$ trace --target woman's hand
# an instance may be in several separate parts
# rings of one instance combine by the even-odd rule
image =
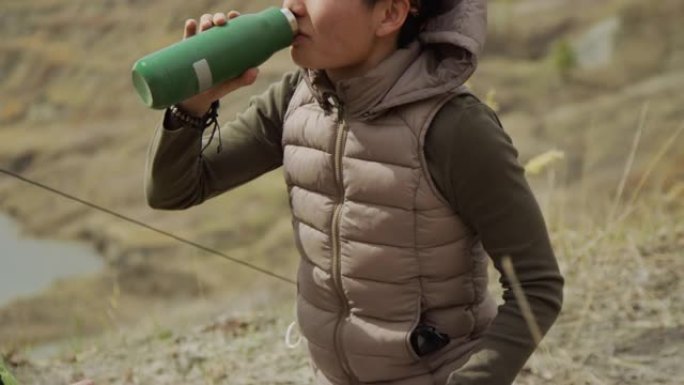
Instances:
[[[185,100],[178,105],[185,111],[197,117],[201,117],[207,112],[214,101],[239,88],[252,84],[256,80],[258,73],[258,68],[251,68],[244,72],[241,76],[216,85],[209,89],[199,94]],[[239,12],[232,10],[228,14],[218,13],[213,15],[209,14],[202,15],[199,21],[199,29],[200,33],[209,29],[216,25],[221,26],[227,24],[229,20],[239,16]],[[194,36],[197,32],[198,24],[195,19],[186,19],[183,40]]]
[[[73,384],[71,385],[95,385],[93,381],[92,380],[88,380],[86,379]]]

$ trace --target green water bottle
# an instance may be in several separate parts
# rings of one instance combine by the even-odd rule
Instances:
[[[0,357],[0,385],[19,385],[18,381],[16,380],[5,366],[3,361]]]
[[[132,71],[133,84],[146,106],[158,109],[163,109],[202,92],[223,81],[237,77],[249,68],[256,67],[264,62],[276,52],[291,45],[298,30],[296,18],[289,9],[272,7],[255,14],[246,14],[230,20],[226,25],[217,26],[141,58],[134,65]]]

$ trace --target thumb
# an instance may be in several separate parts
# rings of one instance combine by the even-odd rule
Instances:
[[[236,90],[242,87],[247,86],[252,84],[256,81],[259,72],[258,68],[250,68],[238,77],[230,80],[222,84],[216,92],[222,96]]]
[[[257,77],[259,76],[259,69],[257,68],[251,68],[246,71],[242,73],[242,75],[236,79],[235,80],[237,83],[238,87],[242,87],[247,86],[255,82]]]
[[[256,80],[258,76],[259,72],[258,68],[254,67],[249,69],[242,74],[239,79],[243,86],[249,85],[253,84]]]

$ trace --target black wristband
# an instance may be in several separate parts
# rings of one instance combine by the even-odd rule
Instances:
[[[173,105],[169,107],[169,113],[172,118],[184,126],[188,126],[202,130],[211,125],[218,114],[219,102],[217,99],[211,105],[208,111],[201,117],[192,116],[181,107],[177,105]]]

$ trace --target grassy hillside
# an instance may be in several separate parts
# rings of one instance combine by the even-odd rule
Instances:
[[[565,310],[550,333],[517,378],[516,385],[551,384],[565,385],[586,384],[680,384],[683,373],[680,363],[684,326],[681,322],[684,311],[684,260],[680,251],[684,248],[684,208],[679,204],[665,204],[657,197],[646,197],[640,205],[628,213],[621,208],[619,219],[608,224],[597,217],[580,227],[554,229],[554,240],[563,270],[569,279],[565,292]],[[13,353],[7,355],[19,379],[26,384],[58,383],[67,384],[85,376],[94,379],[97,384],[238,384],[243,385],[272,384],[310,384],[311,374],[303,346],[288,350],[284,342],[285,331],[294,317],[291,300],[283,300],[249,306],[249,310],[234,308],[229,311],[219,311],[225,302],[216,301],[198,306],[195,300],[183,311],[166,311],[133,329],[120,329],[94,339],[75,338],[55,347],[56,358],[45,359],[45,352]],[[213,307],[215,312],[192,322],[177,322],[203,306]]]
[[[624,367],[647,372],[649,353],[631,351],[647,333],[680,333],[682,308],[672,293],[682,292],[677,267],[681,263],[684,186],[684,136],[673,136],[684,121],[684,31],[681,27],[684,5],[680,0],[645,2],[635,0],[577,1],[490,1],[490,38],[481,66],[469,85],[499,112],[505,126],[517,145],[522,163],[553,148],[563,152],[565,157],[530,179],[545,211],[555,246],[569,282],[569,294],[564,316],[549,347],[554,359],[541,355],[531,378],[544,378],[546,371],[571,375],[586,361],[598,362],[588,374],[607,379]],[[181,1],[147,2],[128,0],[3,0],[0,9],[0,166],[245,260],[252,261],[292,278],[297,258],[292,242],[285,190],[279,170],[184,213],[153,211],[145,205],[142,188],[147,145],[162,114],[144,107],[131,87],[130,69],[135,59],[181,38],[183,19],[221,10],[255,11],[280,1]],[[15,301],[0,310],[0,351],[61,338],[74,338],[117,328],[156,314],[198,319],[233,306],[239,298],[270,303],[276,292],[285,303],[295,289],[151,232],[2,176],[0,180],[0,209],[16,217],[27,233],[35,236],[82,240],[96,244],[109,268],[100,275],[60,282],[47,292]],[[621,22],[610,64],[585,69],[573,64],[578,53],[566,48],[602,21],[613,17]],[[245,106],[248,100],[293,67],[285,50],[263,65],[257,84],[226,97],[220,115],[226,121]],[[630,357],[615,361],[599,358],[615,351],[599,346],[605,339]],[[177,308],[198,302],[206,304],[187,313]],[[588,383],[608,383],[587,377]]]

